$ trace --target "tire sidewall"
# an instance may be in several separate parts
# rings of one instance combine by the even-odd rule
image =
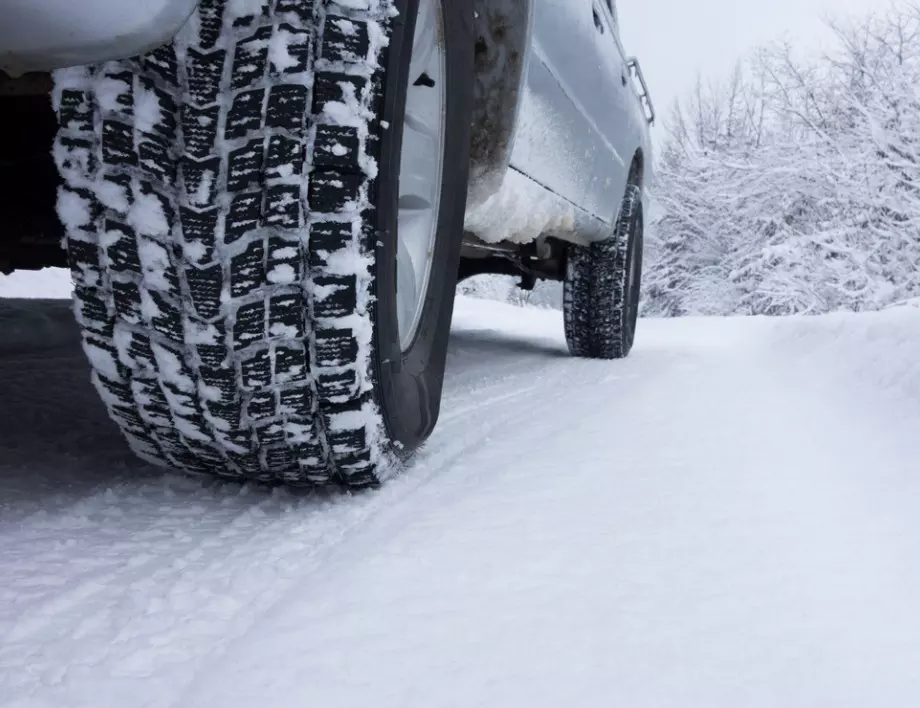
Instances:
[[[637,198],[637,204],[631,219],[628,232],[629,236],[627,258],[624,275],[625,319],[623,331],[624,335],[624,351],[628,354],[634,343],[638,320],[638,312],[641,287],[643,251],[644,245],[644,228],[643,209],[640,194]],[[638,261],[635,265],[635,280],[630,282],[630,273],[632,273],[634,260]]]
[[[396,273],[399,173],[411,47],[419,0],[396,0],[400,14],[392,26],[385,79],[382,119],[391,127],[382,131],[376,220],[375,277],[376,312],[374,338],[374,368],[377,402],[390,440],[404,452],[410,452],[423,443],[435,426],[439,412],[460,253],[468,181],[470,117],[472,112],[473,43],[470,11],[465,3],[441,0],[446,46],[446,94],[445,143],[437,234],[426,295],[415,339],[404,353],[401,347],[397,316]]]

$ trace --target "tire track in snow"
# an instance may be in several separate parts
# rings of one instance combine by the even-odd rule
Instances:
[[[47,455],[51,466],[74,464],[74,474],[114,457],[135,467],[129,470],[109,470],[67,494],[71,479],[59,471],[48,474],[47,487],[60,486],[52,495],[56,502],[18,516],[12,506],[0,521],[5,531],[1,555],[6,570],[21,581],[0,583],[0,596],[7,611],[0,611],[0,694],[10,694],[44,686],[72,705],[81,694],[90,706],[95,689],[78,676],[108,674],[113,690],[139,676],[170,673],[174,677],[144,699],[148,705],[163,705],[183,682],[191,681],[199,670],[196,665],[217,662],[234,640],[244,638],[258,618],[316,576],[340,547],[365,528],[398,528],[419,489],[493,434],[521,416],[523,404],[545,385],[558,391],[563,372],[545,376],[553,361],[545,357],[535,373],[540,381],[508,393],[489,393],[522,371],[512,356],[499,366],[473,344],[461,350],[452,376],[458,381],[445,400],[445,417],[430,446],[418,454],[415,466],[387,488],[375,494],[343,497],[265,491],[171,477],[131,461],[87,383],[84,356],[75,346],[51,353],[39,349],[26,367],[18,355],[0,362],[0,380],[18,381],[14,394],[20,411],[34,412],[34,392],[49,400],[53,393],[40,389],[43,379],[74,381],[65,391],[67,416],[50,414],[44,424],[68,436],[58,453]],[[37,430],[23,441],[22,465],[43,445],[42,432]],[[104,429],[102,450],[81,448],[80,440],[87,430]],[[194,643],[180,659],[170,647],[186,645]],[[70,411],[83,408],[87,414],[77,419]]]
[[[306,495],[191,481],[130,466],[90,387],[44,391],[42,406],[63,394],[74,398],[40,416],[33,391],[86,373],[78,350],[68,374],[66,358],[26,366],[8,415],[23,439],[0,441],[8,475],[0,487],[36,495],[0,510],[0,699],[82,708],[236,705],[354,705],[407,706],[434,686],[446,702],[463,687],[473,705],[480,694],[533,699],[479,702],[492,705],[593,705],[591,695],[638,706],[654,692],[683,684],[707,655],[733,666],[705,686],[716,693],[738,677],[763,682],[770,672],[750,674],[737,648],[778,649],[754,597],[768,559],[775,577],[809,573],[799,531],[810,531],[817,552],[843,518],[873,518],[855,503],[804,525],[808,505],[788,501],[803,474],[814,493],[829,489],[837,471],[827,467],[824,480],[775,449],[790,438],[820,460],[822,444],[810,440],[806,422],[823,417],[828,440],[837,420],[806,378],[794,381],[774,360],[761,323],[677,322],[647,327],[634,357],[622,363],[568,360],[548,314],[500,307],[463,301],[455,327],[441,424],[410,470],[378,492],[354,496]],[[697,635],[697,629],[720,637],[671,668],[650,659]],[[816,407],[784,418],[756,408],[761,401],[775,414],[800,401]],[[834,629],[834,609],[804,604]],[[788,465],[776,472],[756,461],[765,454]],[[733,651],[731,640],[738,627],[752,629]],[[49,447],[47,430],[70,437]],[[0,363],[0,381],[20,374]],[[765,606],[780,620],[786,616],[764,596]],[[507,333],[479,328],[504,321]],[[785,586],[788,601],[798,600],[796,585]],[[874,565],[893,574],[897,566],[886,560]],[[721,591],[719,606],[711,604],[710,589]],[[669,679],[655,683],[651,667]],[[845,557],[836,570],[846,580]],[[630,695],[630,680],[643,688]]]
[[[530,396],[534,387],[506,395],[489,396],[490,385],[487,381],[468,394],[483,402],[478,414],[489,413],[478,426],[460,425],[464,435],[454,438],[450,424],[441,427],[444,442],[420,453],[417,465],[391,486],[375,494],[350,497],[298,495],[281,491],[269,492],[178,478],[137,482],[113,480],[57,509],[53,515],[40,512],[20,520],[18,531],[6,535],[2,553],[7,569],[30,579],[27,608],[4,625],[0,654],[4,691],[25,690],[37,675],[45,686],[71,686],[61,697],[79,695],[66,676],[105,666],[113,681],[171,671],[175,679],[164,683],[170,694],[199,672],[195,664],[216,662],[235,639],[243,638],[259,617],[322,570],[323,564],[354,535],[384,512],[383,527],[402,516],[414,493],[495,430],[520,416],[520,409],[501,405]],[[170,660],[171,647],[189,643],[188,623],[196,625],[194,649],[179,660]],[[67,572],[67,585],[56,587],[48,572]],[[478,409],[470,402],[452,416],[460,421]],[[146,700],[157,706],[168,699],[153,692]],[[62,548],[57,539],[67,532],[73,536]]]

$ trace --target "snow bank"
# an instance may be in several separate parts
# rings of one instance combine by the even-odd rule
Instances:
[[[16,271],[8,275],[0,275],[0,298],[70,298],[72,294],[72,285],[69,271],[61,268],[48,268],[38,271]]]
[[[841,313],[812,318],[804,317],[776,319],[776,344],[790,366],[808,374],[810,382],[822,385],[831,396],[834,389],[856,387],[893,405],[897,400],[906,401],[912,409],[920,409],[920,316],[917,310],[920,302],[915,300],[881,312],[855,314]]]

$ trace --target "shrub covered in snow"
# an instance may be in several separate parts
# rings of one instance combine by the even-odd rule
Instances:
[[[696,92],[673,109],[659,162],[655,192],[661,211],[647,238],[644,314],[671,316],[690,314],[781,314],[877,309],[920,294],[920,7],[899,5],[854,24],[832,26],[838,41],[835,52],[807,61],[797,58],[788,44],[762,49],[736,70],[729,81],[705,86],[699,82]]]
[[[557,282],[539,281],[531,292],[518,288],[519,278],[499,275],[478,275],[470,278],[462,282],[458,287],[458,293],[482,299],[489,299],[519,305],[527,305],[562,310],[562,284]]]

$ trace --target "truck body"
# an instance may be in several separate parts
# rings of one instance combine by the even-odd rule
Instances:
[[[476,258],[478,244],[524,244],[549,235],[578,243],[603,238],[616,216],[631,170],[646,180],[651,150],[648,127],[654,120],[654,109],[637,60],[625,53],[614,0],[473,0],[476,43],[472,152],[466,230],[472,237],[465,252]],[[0,11],[0,71],[28,87],[26,74],[122,58],[147,52],[180,32],[199,0],[8,0]],[[0,267],[33,267],[49,257],[15,257],[14,233],[0,238]],[[22,234],[25,244],[47,243],[49,234]]]

